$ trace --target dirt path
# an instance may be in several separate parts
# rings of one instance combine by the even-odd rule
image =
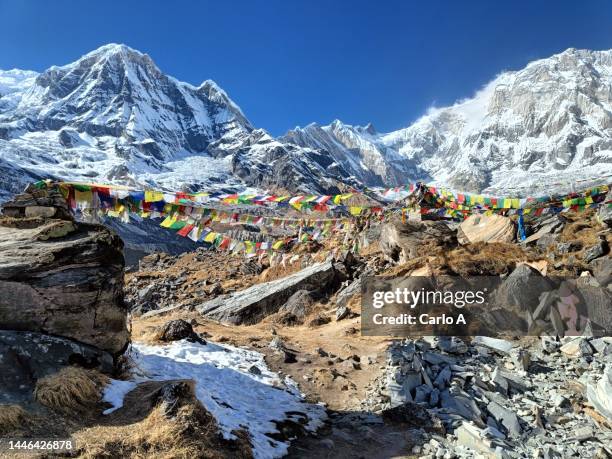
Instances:
[[[361,402],[366,397],[368,386],[381,372],[385,359],[385,351],[389,343],[389,339],[377,337],[362,337],[359,329],[360,325],[358,317],[315,327],[304,325],[289,327],[277,326],[270,320],[249,326],[228,326],[201,318],[197,313],[184,311],[167,316],[134,320],[133,325],[133,338],[138,341],[149,341],[153,339],[156,328],[171,319],[196,320],[195,330],[208,336],[211,341],[249,348],[264,354],[268,366],[274,371],[291,377],[310,402],[323,402],[328,408],[329,422],[315,434],[298,439],[292,443],[288,457],[303,458],[394,458],[411,457],[412,446],[419,443],[420,433],[408,429],[404,426],[387,423],[379,416],[361,410]],[[283,357],[268,346],[274,337],[280,338],[286,347],[296,353],[296,363],[286,363]]]

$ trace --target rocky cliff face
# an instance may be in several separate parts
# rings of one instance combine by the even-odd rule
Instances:
[[[0,217],[0,329],[34,332],[63,337],[95,347],[113,356],[123,352],[129,340],[126,320],[127,312],[123,302],[123,244],[116,234],[102,226],[74,222],[65,211],[65,204],[61,205],[61,196],[48,194],[45,190],[28,192],[3,205],[4,216]],[[54,202],[60,202],[57,207],[50,206]]]

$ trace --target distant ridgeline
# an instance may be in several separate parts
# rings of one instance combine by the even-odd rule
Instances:
[[[498,197],[460,193],[427,185],[419,182],[395,188],[355,190],[339,195],[273,195],[171,192],[154,190],[139,190],[121,186],[66,182],[41,181],[34,184],[37,189],[57,187],[65,198],[73,212],[89,219],[104,215],[128,222],[130,218],[164,218],[160,226],[177,231],[178,235],[219,249],[251,256],[287,251],[296,244],[319,241],[332,234],[344,233],[344,243],[339,249],[359,251],[359,244],[355,234],[374,221],[383,221],[397,214],[404,220],[409,212],[417,212],[429,218],[451,219],[460,221],[475,213],[510,215],[518,215],[519,228],[523,223],[523,219],[549,213],[577,211],[604,206],[612,207],[612,200],[607,197],[610,185],[602,185],[563,195],[524,198]],[[253,225],[268,229],[278,228],[292,230],[290,236],[259,242],[235,239],[210,228],[212,223]],[[276,212],[273,216],[257,215],[265,209]],[[366,205],[353,205],[356,200],[370,202]],[[328,218],[314,218],[318,214]],[[244,212],[249,209],[258,211]]]

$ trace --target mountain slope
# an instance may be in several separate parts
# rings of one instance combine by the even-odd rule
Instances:
[[[379,136],[371,124],[365,127],[347,125],[336,119],[332,124],[325,126],[320,126],[314,123],[302,128],[297,128],[288,132],[281,140],[301,146],[327,152],[333,160],[336,168],[345,170],[357,181],[372,186],[392,186],[401,185],[413,180],[426,178],[426,173],[413,161],[401,155],[395,150],[385,145],[379,141]]]
[[[0,181],[0,187],[11,192],[38,177],[57,177],[65,179],[147,185],[178,189],[222,188],[260,186],[319,189],[335,182],[318,162],[317,152],[280,144],[261,130],[255,130],[237,105],[213,82],[208,80],[197,87],[176,80],[162,73],[148,56],[125,46],[112,44],[104,46],[63,67],[53,67],[40,74],[13,71],[0,73],[0,168],[9,172],[10,180]],[[289,176],[285,177],[288,165],[296,170]]]
[[[410,126],[391,133],[377,133],[372,126],[352,126],[336,121],[326,127],[314,124],[292,130],[277,139],[254,127],[235,103],[210,79],[196,87],[165,75],[148,56],[123,45],[110,44],[98,49],[63,67],[53,67],[40,74],[20,70],[0,71],[0,195],[19,191],[28,182],[44,177],[127,184],[194,191],[201,189],[243,190],[248,187],[297,191],[334,192],[342,182],[351,185],[394,186],[420,180],[470,191],[525,193],[564,187],[552,184],[612,174],[612,51],[570,50],[535,62],[520,71],[502,73],[472,98],[449,107],[433,109]]]
[[[523,70],[503,73],[490,83],[473,98],[448,108],[434,110],[408,128],[383,136],[381,142],[416,161],[439,181],[446,181],[459,188],[481,189],[492,185],[501,188],[510,188],[517,182],[536,182],[547,176],[551,180],[568,179],[612,173],[612,51],[593,51],[569,49],[563,53],[531,63]]]
[[[387,179],[388,186],[414,177],[463,190],[524,193],[548,190],[553,184],[612,175],[612,51],[593,51],[569,49],[565,52],[529,64],[525,69],[501,74],[470,99],[461,101],[450,107],[434,109],[407,128],[386,134],[376,134],[372,129],[346,126],[337,121],[328,126],[313,125],[289,131],[284,138],[306,147],[327,149],[336,159],[359,165],[365,162],[368,166],[359,177],[366,182],[372,181],[372,172]]]

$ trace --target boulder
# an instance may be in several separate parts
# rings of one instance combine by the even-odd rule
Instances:
[[[546,248],[556,241],[559,234],[562,230],[567,221],[562,215],[553,215],[552,216],[536,218],[531,224],[530,228],[532,232],[523,242],[526,244],[537,241],[537,245],[541,248]]]
[[[195,342],[199,342],[205,345],[205,342],[193,329],[192,325],[184,320],[179,319],[177,320],[171,320],[165,323],[160,329],[159,338],[162,341],[175,341],[185,339]]]
[[[608,228],[612,228],[612,189],[607,194],[603,204],[599,208],[597,215],[598,220],[602,222],[602,224]]]
[[[521,428],[516,414],[512,411],[503,407],[494,401],[492,401],[487,405],[487,409],[494,419],[505,428],[509,435],[513,437],[518,437],[521,433]]]
[[[113,357],[106,351],[67,339],[34,332],[20,331],[8,331],[0,330],[0,394],[0,404],[24,403],[32,400],[33,389],[38,379],[55,373],[65,366],[74,365],[97,370],[106,373],[113,372]]]
[[[438,221],[409,221],[405,223],[395,221],[384,224],[381,230],[380,241],[380,246],[385,257],[389,260],[395,262],[404,263],[411,259],[425,254],[435,247],[446,246],[450,246],[456,244],[456,233],[446,223]]]
[[[602,286],[606,286],[612,283],[612,257],[601,257],[596,259],[589,264],[593,275]]]
[[[361,293],[362,283],[360,278],[356,279],[347,286],[338,292],[336,299],[336,305],[338,308],[346,306],[350,300],[353,296]]]
[[[496,438],[489,438],[485,429],[481,429],[467,422],[463,422],[455,431],[454,434],[457,438],[457,444],[475,451],[481,456],[487,458],[491,458],[508,457],[502,455],[506,452],[504,448],[505,444]]]
[[[575,291],[581,302],[586,308],[582,312],[589,320],[595,331],[598,336],[609,336],[612,332],[612,292],[608,288],[597,285],[593,285],[590,281],[589,277],[580,277],[575,282]]]
[[[271,314],[278,312],[281,307],[286,304],[290,297],[299,290],[324,291],[336,284],[336,272],[331,261],[315,264],[289,276],[269,282],[257,284],[247,289],[220,296],[197,307],[198,312],[207,318],[230,324],[254,324]]]
[[[310,292],[306,290],[298,290],[289,298],[285,304],[280,307],[279,312],[285,312],[290,313],[298,319],[302,320],[308,314],[311,307],[314,302],[314,299]]]
[[[477,336],[472,339],[472,344],[484,346],[494,350],[502,354],[507,355],[511,352],[514,347],[512,343],[507,340],[484,336]]]
[[[68,338],[96,347],[113,355],[118,355],[127,347],[129,336],[127,325],[127,311],[123,301],[123,286],[124,262],[122,251],[123,245],[119,237],[113,232],[100,225],[77,223],[69,216],[64,216],[65,204],[58,202],[59,198],[50,189],[48,198],[37,194],[33,197],[25,192],[3,207],[3,211],[13,216],[0,216],[0,329],[38,332]],[[25,217],[25,207],[19,207],[16,203],[29,203],[30,201],[56,206],[57,214],[66,218]]]
[[[474,214],[469,217],[463,222],[459,226],[457,234],[458,242],[463,245],[468,243],[485,242],[489,243],[494,242],[511,243],[515,237],[515,229],[514,224],[510,218],[499,215],[494,215]]]
[[[525,264],[519,264],[515,269],[503,282],[494,294],[495,304],[505,309],[513,309],[518,311],[535,310],[540,303],[539,299],[541,294],[554,288],[554,284],[548,279],[541,275],[539,271]]]
[[[605,237],[602,234],[599,239],[598,243],[597,243],[591,247],[587,248],[584,253],[583,258],[585,262],[589,263],[598,258],[608,254],[610,252],[610,248],[608,243]]]

